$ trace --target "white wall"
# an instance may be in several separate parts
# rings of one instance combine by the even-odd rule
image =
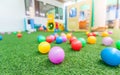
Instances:
[[[105,26],[106,24],[106,12],[107,0],[93,0],[95,1],[94,5],[95,3],[94,7],[95,5],[95,26]]]
[[[25,17],[25,9],[24,0],[11,0],[13,1],[9,0],[0,0],[0,32],[4,32],[15,31],[24,30],[24,25],[23,21]],[[40,24],[46,25],[47,21],[47,18],[39,17],[35,17],[35,23]],[[59,2],[55,1],[47,0],[42,0],[42,1],[56,6],[61,7],[63,8],[63,4]],[[58,22],[63,22],[63,20],[55,20]]]
[[[47,20],[49,19],[42,17],[35,17],[34,19],[36,24],[41,24],[46,26],[47,24]],[[58,22],[63,23],[63,20],[61,20],[55,19],[55,22]]]
[[[0,32],[14,31],[23,30],[24,25],[23,21],[25,14],[24,0],[11,0],[13,1],[9,0],[0,0]]]

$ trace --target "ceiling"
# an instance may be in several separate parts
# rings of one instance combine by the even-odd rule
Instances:
[[[56,0],[62,3],[64,3],[70,1],[77,1],[75,0]]]

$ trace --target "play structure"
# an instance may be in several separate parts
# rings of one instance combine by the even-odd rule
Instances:
[[[48,19],[47,26],[48,31],[54,31],[55,27],[54,15],[53,14],[49,14],[47,15]]]
[[[89,30],[89,29],[91,25],[91,19],[92,15],[91,17],[92,13],[92,0],[85,0],[87,1],[82,1],[74,4],[72,5],[67,6],[67,14],[68,12],[67,17],[67,29],[70,31],[82,31]]]
[[[50,31],[60,31],[58,30],[63,31],[64,31],[64,27],[63,23],[55,22],[54,15],[55,14],[48,14],[47,17],[48,18],[47,23],[47,30]]]

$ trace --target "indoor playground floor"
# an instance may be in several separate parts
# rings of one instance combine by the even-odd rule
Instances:
[[[61,64],[57,65],[54,64],[50,62],[48,58],[48,54],[41,54],[38,50],[38,44],[37,39],[38,35],[42,35],[47,36],[53,34],[52,32],[37,32],[29,34],[25,32],[23,32],[23,37],[21,38],[16,38],[18,37],[14,34],[7,35],[9,34],[7,34],[3,35],[3,39],[4,40],[0,41],[0,75],[120,75],[120,67],[112,67],[105,64],[101,59],[100,54],[103,48],[104,50],[105,46],[102,45],[102,38],[101,36],[97,36],[97,43],[93,45],[88,44],[83,48],[79,51],[73,51],[70,46],[69,42],[64,43],[60,44],[56,44],[55,42],[51,43],[51,46],[59,46],[63,48],[65,52],[65,58],[63,62]],[[113,41],[120,40],[120,30],[114,30],[113,34],[111,35],[110,36],[115,40]],[[87,37],[85,33],[83,32],[73,32],[73,35],[79,38],[81,37],[86,39]],[[115,47],[115,44],[113,44],[112,47]],[[58,34],[60,34],[59,32]]]

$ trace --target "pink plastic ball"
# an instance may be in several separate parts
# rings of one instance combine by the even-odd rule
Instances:
[[[6,32],[1,32],[2,35],[6,34],[4,33]]]
[[[56,37],[55,39],[55,36],[51,35],[50,36],[52,39],[52,41],[55,41]]]
[[[104,37],[102,41],[103,45],[108,46],[112,45],[113,43],[113,39],[110,37],[105,37],[105,39]]]
[[[67,41],[67,37],[65,36],[60,36],[62,37],[62,41],[65,42]]]
[[[109,34],[113,34],[113,31],[108,31]]]
[[[61,33],[61,36],[66,36],[66,34],[65,33]]]
[[[60,47],[56,46],[52,48],[51,49],[48,55],[49,60],[54,64],[61,64],[59,63],[63,62],[65,55],[64,50]]]
[[[12,34],[10,33],[12,32],[8,32],[8,35]]]

